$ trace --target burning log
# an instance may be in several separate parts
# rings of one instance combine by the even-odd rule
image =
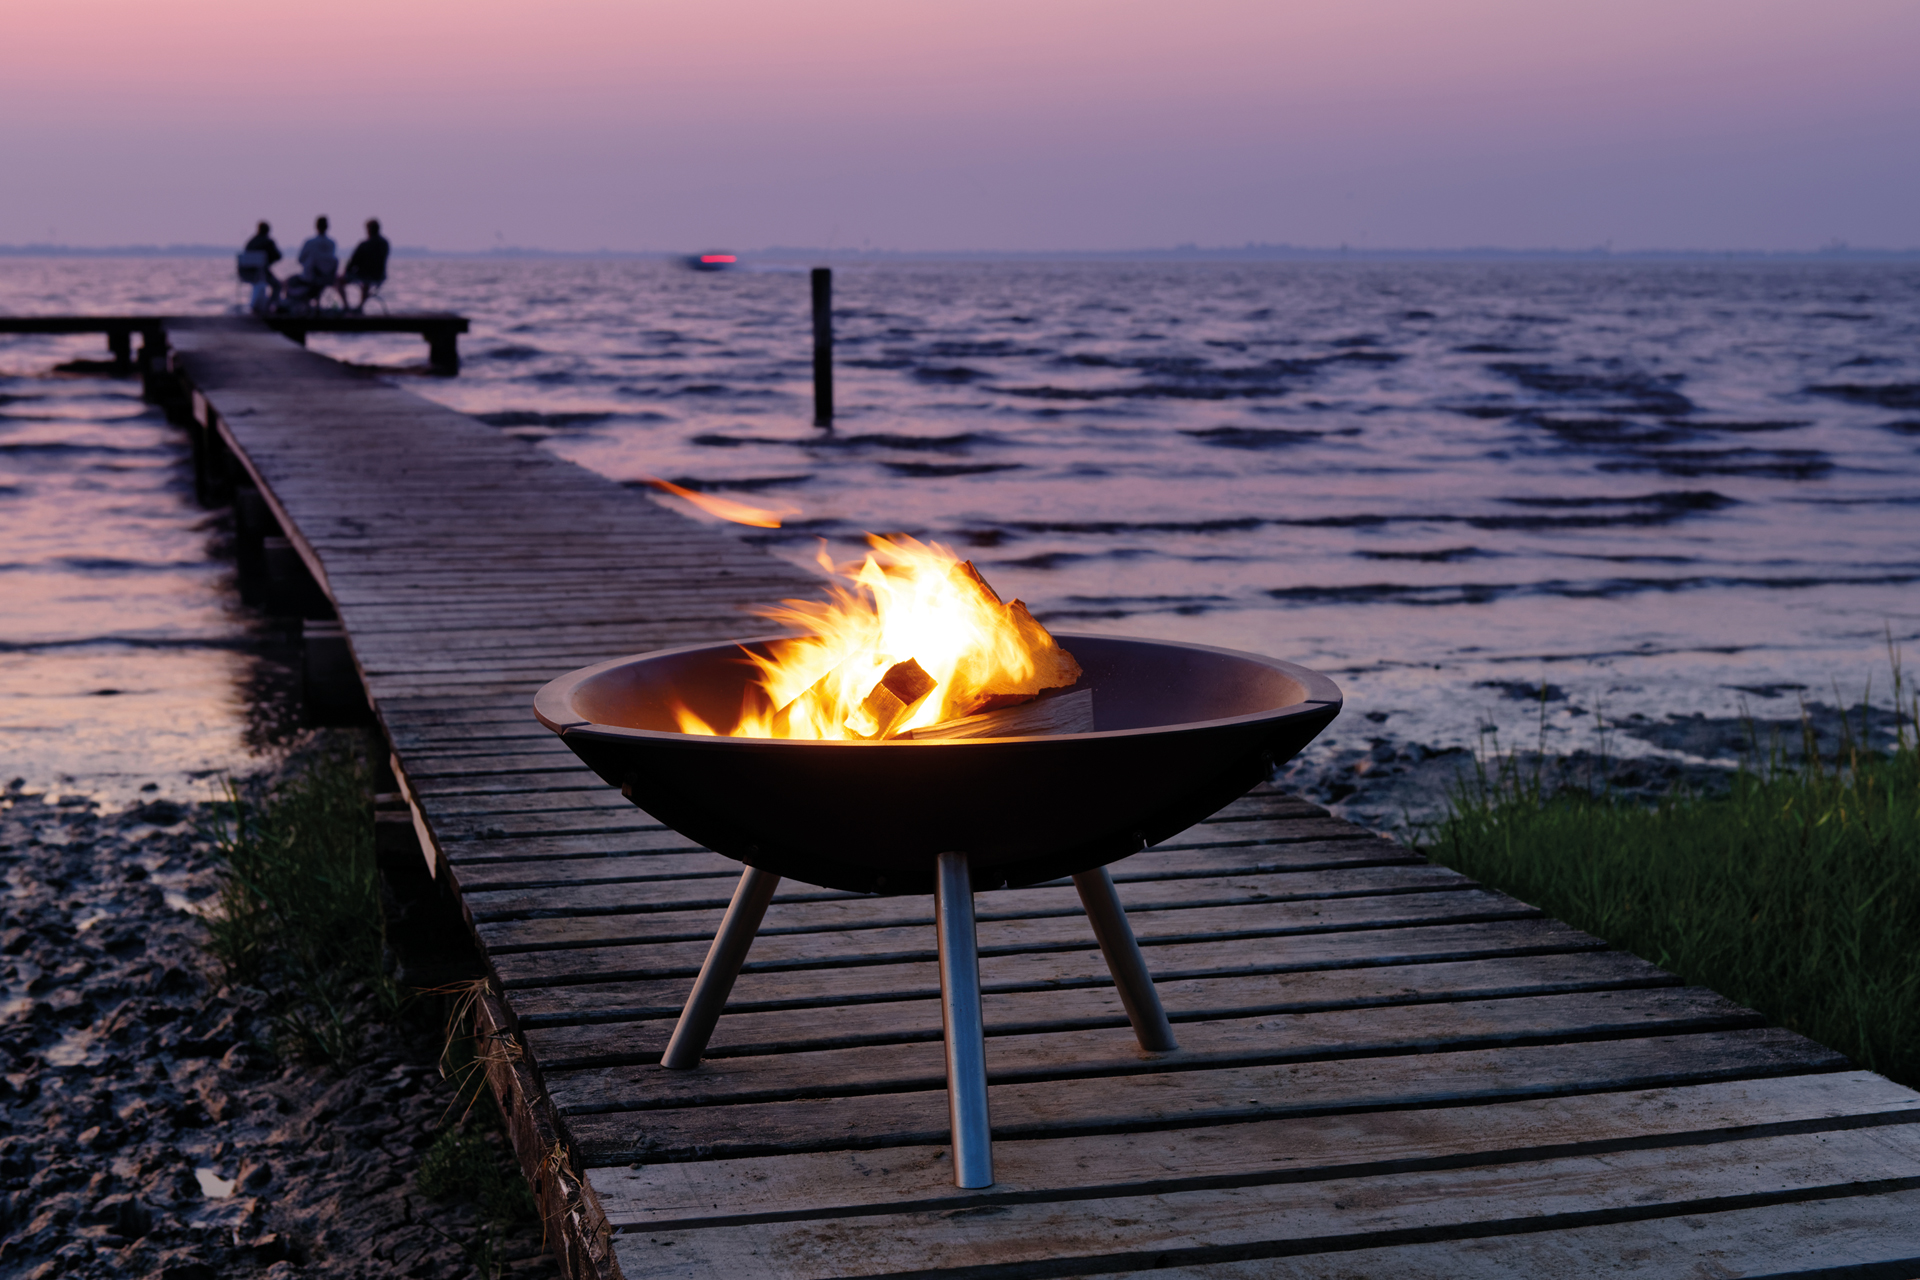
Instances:
[[[880,739],[892,736],[896,727],[906,721],[937,686],[937,682],[922,669],[914,659],[909,658],[891,666],[863,702],[858,712],[847,720],[848,727],[865,738]]]
[[[1013,737],[1090,733],[1095,731],[1091,688],[1078,691],[1045,695],[1012,706],[955,719],[903,733],[899,737],[918,741]]]
[[[1081,667],[1034,618],[1023,601],[1016,599],[1009,604],[1003,601],[970,560],[955,563],[950,576],[958,582],[969,584],[977,594],[1001,612],[1006,626],[1034,664],[1028,679],[984,689],[967,705],[961,719],[1029,702],[1047,690],[1070,687],[1081,677]]]

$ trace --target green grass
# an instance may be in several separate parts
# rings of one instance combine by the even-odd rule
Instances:
[[[1594,788],[1551,785],[1553,771],[1541,762],[1498,757],[1453,794],[1448,814],[1430,829],[1427,851],[1435,860],[1727,996],[1908,1086],[1920,1086],[1920,747],[1903,721],[1891,751],[1868,753],[1858,730],[1846,735],[1835,755],[1822,760],[1809,735],[1797,757],[1760,743],[1725,795],[1674,794],[1650,808]],[[1895,655],[1895,704],[1920,719],[1920,698],[1905,701]]]
[[[385,973],[383,928],[369,781],[363,763],[343,748],[322,756],[259,801],[244,799],[230,786],[224,821],[213,834],[224,860],[217,906],[207,919],[208,949],[231,981],[266,992],[283,1051],[341,1067],[355,1060],[369,1020],[394,1017],[402,994]]]

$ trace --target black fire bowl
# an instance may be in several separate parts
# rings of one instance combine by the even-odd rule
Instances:
[[[1170,837],[1235,800],[1298,752],[1338,715],[1343,695],[1331,679],[1297,665],[1253,654],[1183,643],[1065,634],[1056,637],[1084,668],[1077,688],[1092,688],[1096,732],[958,741],[824,742],[702,736],[677,732],[671,707],[677,699],[709,723],[730,724],[755,673],[740,650],[766,651],[778,638],[673,649],[599,663],[554,680],[537,693],[534,712],[597,774],[658,820],[719,854],[785,877],[843,890],[889,894],[932,892],[939,852],[965,852],[976,890],[1036,883],[1102,866]]]

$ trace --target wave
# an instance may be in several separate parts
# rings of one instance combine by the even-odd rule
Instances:
[[[0,572],[28,573],[65,572],[88,574],[175,574],[183,572],[213,571],[217,566],[205,560],[144,561],[117,557],[71,556],[56,556],[44,560],[0,563]]]
[[[988,562],[990,567],[1006,567],[1045,570],[1054,570],[1068,565],[1097,559],[1127,561],[1165,555],[1156,549],[1140,547],[1125,547],[1093,552],[1052,551],[1014,559],[998,559]],[[1184,561],[1215,560],[1223,557],[1174,557]]]
[[[1598,470],[1613,473],[1653,471],[1679,478],[1694,478],[1708,476],[1755,477],[1795,480],[1812,479],[1826,474],[1834,468],[1833,460],[1822,451],[1806,449],[1769,450],[1742,447],[1718,450],[1649,450],[1635,458],[1614,460],[1599,464]]]
[[[1182,430],[1180,434],[1195,438],[1211,446],[1247,450],[1262,450],[1284,448],[1324,438],[1326,433],[1318,431],[1221,426],[1207,429]]]
[[[703,433],[691,438],[691,443],[705,447],[734,448],[751,445],[789,447],[809,450],[858,451],[875,449],[901,451],[964,454],[981,445],[1003,446],[1008,442],[995,434],[984,432],[967,432],[937,436],[918,436],[893,433],[868,433],[846,436],[818,430],[806,437],[752,435],[717,432]]]
[[[496,427],[521,427],[534,426],[562,428],[601,423],[617,418],[629,418],[637,416],[618,414],[608,411],[546,412],[524,410],[509,410],[471,415],[482,421]]]
[[[796,475],[710,479],[687,476],[674,477],[671,482],[679,487],[699,492],[756,491],[807,484],[816,478],[812,473]],[[650,488],[650,482],[645,480],[631,480],[623,482],[627,487]]]
[[[1619,418],[1564,418],[1529,412],[1521,415],[1517,421],[1543,428],[1565,442],[1578,446],[1610,448],[1629,448],[1678,442],[1694,438],[1697,434],[1683,422],[1669,420],[1654,424]]]
[[[50,455],[55,456],[166,457],[176,456],[182,451],[163,445],[144,447],[132,447],[104,444],[91,444],[62,441],[34,441],[12,442],[0,441],[0,456]]]
[[[1678,577],[1626,577],[1586,580],[1553,579],[1528,582],[1423,584],[1377,583],[1336,586],[1298,586],[1267,589],[1265,596],[1290,604],[1393,604],[1427,606],[1490,603],[1501,599],[1528,596],[1550,596],[1567,599],[1612,599],[1651,592],[1672,593],[1706,589],[1756,588],[1766,590],[1796,590],[1828,586],[1904,586],[1920,581],[1920,565],[1894,571],[1853,575],[1826,573],[1775,576],[1722,574]]]
[[[1559,530],[1658,527],[1737,504],[1736,500],[1710,493],[1699,495],[1655,495],[1641,499],[1569,499],[1563,501],[1577,510],[1569,514],[1523,514],[1422,512],[1397,514],[1359,513],[1304,517],[1243,516],[1181,521],[1008,521],[1001,527],[1027,534],[1223,533],[1270,527],[1309,529],[1384,528],[1400,525],[1456,525],[1487,531]],[[1558,505],[1559,499],[1501,499],[1522,504]]]
[[[1861,404],[1870,404],[1889,409],[1920,409],[1920,384],[1911,383],[1891,384],[1856,384],[1848,383],[1811,386],[1805,388],[1809,393]]]
[[[869,433],[851,436],[825,436],[810,443],[817,447],[848,449],[880,448],[906,451],[960,453],[981,445],[999,445],[1007,442],[989,432],[963,432],[937,436],[917,436],[894,433]]]
[[[1708,432],[1760,433],[1802,428],[1812,425],[1811,421],[1803,419],[1744,421],[1706,421],[1691,419],[1685,422],[1669,421],[1667,425],[1676,427],[1685,426],[1697,431]]]
[[[1566,701],[1568,696],[1564,688],[1550,683],[1532,684],[1522,681],[1483,680],[1474,683],[1473,687],[1496,690],[1503,697],[1511,700],[1533,702],[1553,702]]]
[[[1694,411],[1694,403],[1675,389],[1685,380],[1684,375],[1674,374],[1564,372],[1545,364],[1508,362],[1495,362],[1485,367],[1531,390],[1562,397],[1589,399],[1617,398],[1628,411],[1651,413],[1667,416],[1684,416]]]
[[[1024,468],[1026,464],[1017,462],[995,463],[959,463],[947,464],[911,461],[886,461],[880,464],[893,474],[908,478],[943,478],[991,473]]]
[[[1023,533],[1106,534],[1129,532],[1207,533],[1256,529],[1275,522],[1265,518],[1248,516],[1184,521],[1013,521],[1001,522],[1003,528],[1018,530]]]
[[[941,341],[930,343],[919,349],[918,354],[947,359],[958,359],[1002,357],[1019,357],[1028,358],[1052,355],[1051,350],[1018,344],[1007,338],[974,342],[964,341]],[[914,355],[913,350],[889,349],[888,355]]]
[[[1401,561],[1425,563],[1457,563],[1471,559],[1494,557],[1502,553],[1491,552],[1472,546],[1425,550],[1394,551],[1390,550],[1360,550],[1353,553],[1359,558],[1378,561]]]

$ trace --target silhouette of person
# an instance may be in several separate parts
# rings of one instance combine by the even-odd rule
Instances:
[[[369,219],[365,225],[367,238],[354,248],[338,286],[343,304],[356,311],[363,311],[372,292],[385,282],[386,266],[390,248],[389,243],[381,234],[379,219]],[[361,289],[360,303],[355,307],[348,298],[346,287],[351,284],[359,284]]]
[[[257,233],[245,243],[243,252],[264,254],[264,263],[257,267],[244,265],[240,269],[240,280],[254,285],[249,307],[256,312],[265,310],[273,302],[277,302],[281,291],[281,284],[270,268],[283,257],[271,235],[269,222],[263,220],[258,223]]]
[[[303,271],[287,281],[288,301],[299,306],[317,305],[327,289],[334,286],[338,270],[338,259],[336,244],[327,234],[329,223],[324,215],[317,218],[315,223],[316,233],[304,242],[297,257]]]

